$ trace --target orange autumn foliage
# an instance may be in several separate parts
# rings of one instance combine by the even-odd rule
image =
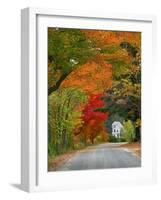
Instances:
[[[141,32],[140,34],[137,32],[130,32],[118,31],[114,31],[96,30],[82,30],[82,31],[87,37],[88,38],[95,42],[97,45],[102,47],[105,46],[113,44],[118,44],[122,42],[126,39],[126,42],[131,42],[129,43],[136,44],[138,46],[140,46],[141,40]]]
[[[94,139],[99,135],[101,136],[102,140],[103,141],[107,141],[108,137],[107,131],[106,131],[104,126],[104,122],[100,122],[96,125],[98,126],[93,126],[93,124],[97,123],[93,120],[92,122],[92,119],[89,123],[84,125],[81,130],[81,134],[86,143],[90,143],[89,142],[93,144],[94,144]]]
[[[104,94],[107,89],[112,86],[112,66],[103,60],[101,56],[97,56],[95,59],[79,67],[70,74],[63,82],[61,86],[61,88],[76,87],[80,88],[90,97],[91,95]],[[89,141],[93,143],[95,138],[96,138],[99,134],[103,141],[107,141],[107,135],[108,137],[106,130],[104,130],[104,125],[102,120],[99,121],[95,119],[94,119],[87,123],[83,123],[81,127],[76,128],[74,133],[77,138],[79,134],[84,139],[86,143]],[[94,127],[93,123],[95,123]]]
[[[102,61],[96,60],[98,61],[91,61],[79,67],[70,74],[64,81],[61,86],[62,88],[71,87],[76,87],[80,88],[88,94],[88,95],[93,94],[103,93],[111,86],[112,82],[112,69],[111,64],[107,64],[106,62],[101,60]]]

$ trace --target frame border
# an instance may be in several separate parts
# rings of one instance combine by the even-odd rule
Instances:
[[[39,187],[38,182],[37,149],[38,144],[37,139],[37,76],[37,72],[36,59],[37,55],[36,46],[36,34],[37,20],[36,22],[37,15],[65,16],[69,17],[82,18],[112,19],[117,20],[133,21],[152,22],[152,28],[153,62],[155,66],[156,54],[156,17],[153,15],[145,15],[127,14],[109,13],[99,12],[77,11],[58,10],[54,10],[49,8],[26,8],[21,10],[21,189],[29,192],[36,191],[42,191],[42,188]],[[153,181],[156,182],[156,148],[153,143]],[[51,191],[53,188],[47,188]]]

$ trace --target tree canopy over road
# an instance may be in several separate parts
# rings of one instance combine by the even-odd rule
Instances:
[[[113,121],[120,121],[124,127],[124,132],[118,142],[123,141],[132,142],[137,141],[141,141],[141,57],[141,32],[112,31],[98,30],[88,30],[61,28],[48,28],[48,149],[49,157],[53,158],[59,155],[72,150],[80,149],[88,145],[113,141],[117,142],[117,138],[112,138],[111,131],[111,125]]]

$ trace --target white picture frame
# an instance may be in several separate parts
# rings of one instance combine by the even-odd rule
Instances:
[[[151,138],[149,137],[154,119],[151,115],[152,109],[152,96],[149,94],[152,89],[149,80],[151,74],[150,69],[151,64],[155,67],[156,30],[156,16],[148,15],[114,14],[99,12],[92,13],[79,11],[69,11],[38,8],[26,8],[22,10],[21,21],[21,45],[22,49],[21,60],[21,142],[21,187],[23,190],[31,192],[36,191],[50,191],[68,189],[91,188],[113,186],[122,185],[151,184],[156,182],[156,162],[155,133]],[[143,78],[142,101],[142,109],[144,122],[143,126],[144,136],[142,151],[143,163],[142,169],[115,169],[66,172],[46,172],[47,156],[47,145],[46,141],[47,135],[45,132],[47,125],[47,114],[46,110],[47,106],[47,95],[46,91],[47,81],[47,67],[44,66],[46,62],[47,54],[43,54],[47,49],[44,29],[49,26],[62,27],[72,27],[100,29],[110,30],[110,27],[105,26],[106,20],[111,22],[111,30],[130,30],[143,32],[143,40],[145,39],[142,45],[143,51],[143,69],[142,73]],[[40,50],[40,45],[43,45],[43,51]],[[41,84],[42,91],[39,90]],[[39,56],[42,58],[40,63]],[[40,38],[42,42],[39,43]]]

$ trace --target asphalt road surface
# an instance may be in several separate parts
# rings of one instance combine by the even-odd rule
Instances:
[[[63,164],[62,166],[57,169],[57,171],[78,170],[93,169],[97,169],[118,168],[122,168],[137,167],[141,167],[141,159],[137,156],[127,149],[120,146],[120,144],[108,143],[104,143],[106,144],[102,144],[89,147],[84,150],[82,150],[75,154],[75,156],[70,159]]]

